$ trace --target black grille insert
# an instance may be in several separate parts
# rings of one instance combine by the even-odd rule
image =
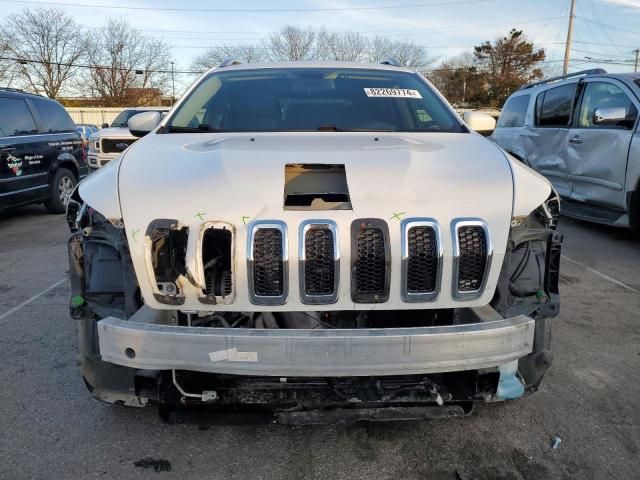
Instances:
[[[101,138],[101,149],[103,153],[120,153],[124,151],[128,146],[135,142],[136,139],[115,139]]]
[[[480,226],[472,225],[462,225],[457,229],[459,253],[458,266],[457,289],[460,293],[469,292],[473,292],[481,289],[487,266],[487,240],[484,228]]]
[[[437,286],[438,264],[438,248],[435,229],[428,226],[415,226],[408,229],[407,236],[407,277],[406,281],[408,293],[430,293],[435,292]]]
[[[276,297],[284,295],[284,269],[282,251],[283,253],[283,238],[282,231],[276,228],[262,228],[255,231],[253,242],[253,278],[254,294],[258,296],[272,296]]]
[[[308,295],[330,295],[334,293],[335,271],[335,262],[334,241],[333,232],[328,228],[312,228],[307,231],[305,235],[305,261],[304,265],[305,293]]]
[[[378,303],[387,301],[389,294],[389,272],[390,262],[388,230],[386,223],[377,219],[354,220],[352,227],[352,301],[359,303]]]

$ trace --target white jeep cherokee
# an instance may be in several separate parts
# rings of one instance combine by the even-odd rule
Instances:
[[[558,283],[561,236],[555,230],[559,201],[548,181],[466,126],[437,91],[419,73],[395,66],[342,63],[278,63],[222,66],[201,76],[166,119],[154,111],[135,116],[128,123],[133,134],[144,137],[108,166],[79,184],[68,211],[72,281],[71,315],[78,320],[81,372],[94,396],[104,401],[139,406],[151,403],[170,405],[208,404],[219,410],[260,407],[274,413],[277,421],[288,423],[450,416],[467,414],[474,402],[513,399],[536,389],[551,361],[550,325],[559,308]]]

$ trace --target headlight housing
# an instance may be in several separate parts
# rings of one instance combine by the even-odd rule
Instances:
[[[92,135],[89,140],[89,150],[99,152],[100,150],[100,140],[99,136],[95,135]]]

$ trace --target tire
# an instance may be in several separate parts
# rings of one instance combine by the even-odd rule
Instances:
[[[53,177],[50,187],[50,199],[45,202],[45,206],[50,213],[58,214],[65,213],[68,201],[77,183],[76,177],[70,170],[63,168],[58,168]]]

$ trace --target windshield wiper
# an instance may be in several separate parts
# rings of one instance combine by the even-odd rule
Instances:
[[[346,130],[340,129],[333,124],[321,124],[317,129],[317,131],[330,131],[339,132],[343,132]]]
[[[212,128],[205,124],[202,124],[197,127],[172,126],[166,127],[166,133],[198,133],[215,132],[219,132],[222,130]]]
[[[345,132],[391,132],[396,130],[381,128],[354,128],[344,129],[336,127],[334,124],[323,124],[318,127],[316,131],[322,131]]]

